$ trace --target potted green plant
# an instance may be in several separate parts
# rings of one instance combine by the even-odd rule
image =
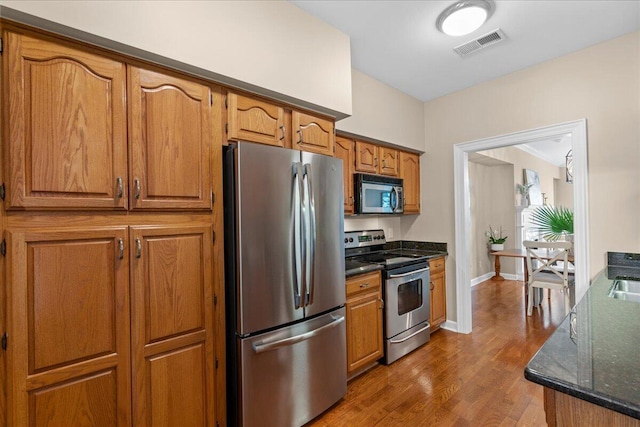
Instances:
[[[560,207],[545,205],[536,208],[531,215],[531,221],[540,231],[544,239],[548,241],[556,241],[562,238],[567,241],[573,241],[573,235],[574,215],[571,209],[560,206]]]
[[[508,237],[503,235],[503,231],[502,226],[494,230],[489,224],[489,230],[485,234],[488,238],[491,251],[499,251],[504,250],[504,244]]]

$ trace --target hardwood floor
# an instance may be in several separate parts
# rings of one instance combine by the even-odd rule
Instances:
[[[553,291],[549,301],[546,292],[541,308],[535,309],[531,317],[526,317],[526,306],[522,282],[511,281],[495,282],[488,280],[473,288],[473,333],[465,335],[441,329],[433,334],[429,343],[388,367],[380,365],[349,382],[346,398],[308,425],[313,427],[364,426],[545,426],[542,387],[524,379],[524,367],[564,317],[562,294]]]

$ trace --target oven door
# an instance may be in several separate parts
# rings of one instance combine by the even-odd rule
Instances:
[[[385,338],[391,338],[418,325],[429,321],[430,315],[430,292],[429,288],[430,276],[429,267],[423,263],[419,265],[388,271],[385,283]]]

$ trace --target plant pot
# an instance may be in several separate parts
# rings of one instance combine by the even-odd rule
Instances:
[[[500,251],[504,250],[504,244],[499,244],[495,243],[490,245],[491,251]]]

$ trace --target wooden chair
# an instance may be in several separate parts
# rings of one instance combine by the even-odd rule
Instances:
[[[528,294],[527,315],[531,317],[533,306],[533,288],[543,288],[559,290],[563,292],[565,312],[567,315],[570,311],[571,307],[570,294],[569,296],[570,287],[574,287],[574,278],[568,274],[568,268],[561,268],[553,264],[558,261],[562,261],[564,266],[568,265],[569,250],[573,243],[564,241],[554,242],[524,241],[523,244],[526,249],[526,262],[528,273]]]

